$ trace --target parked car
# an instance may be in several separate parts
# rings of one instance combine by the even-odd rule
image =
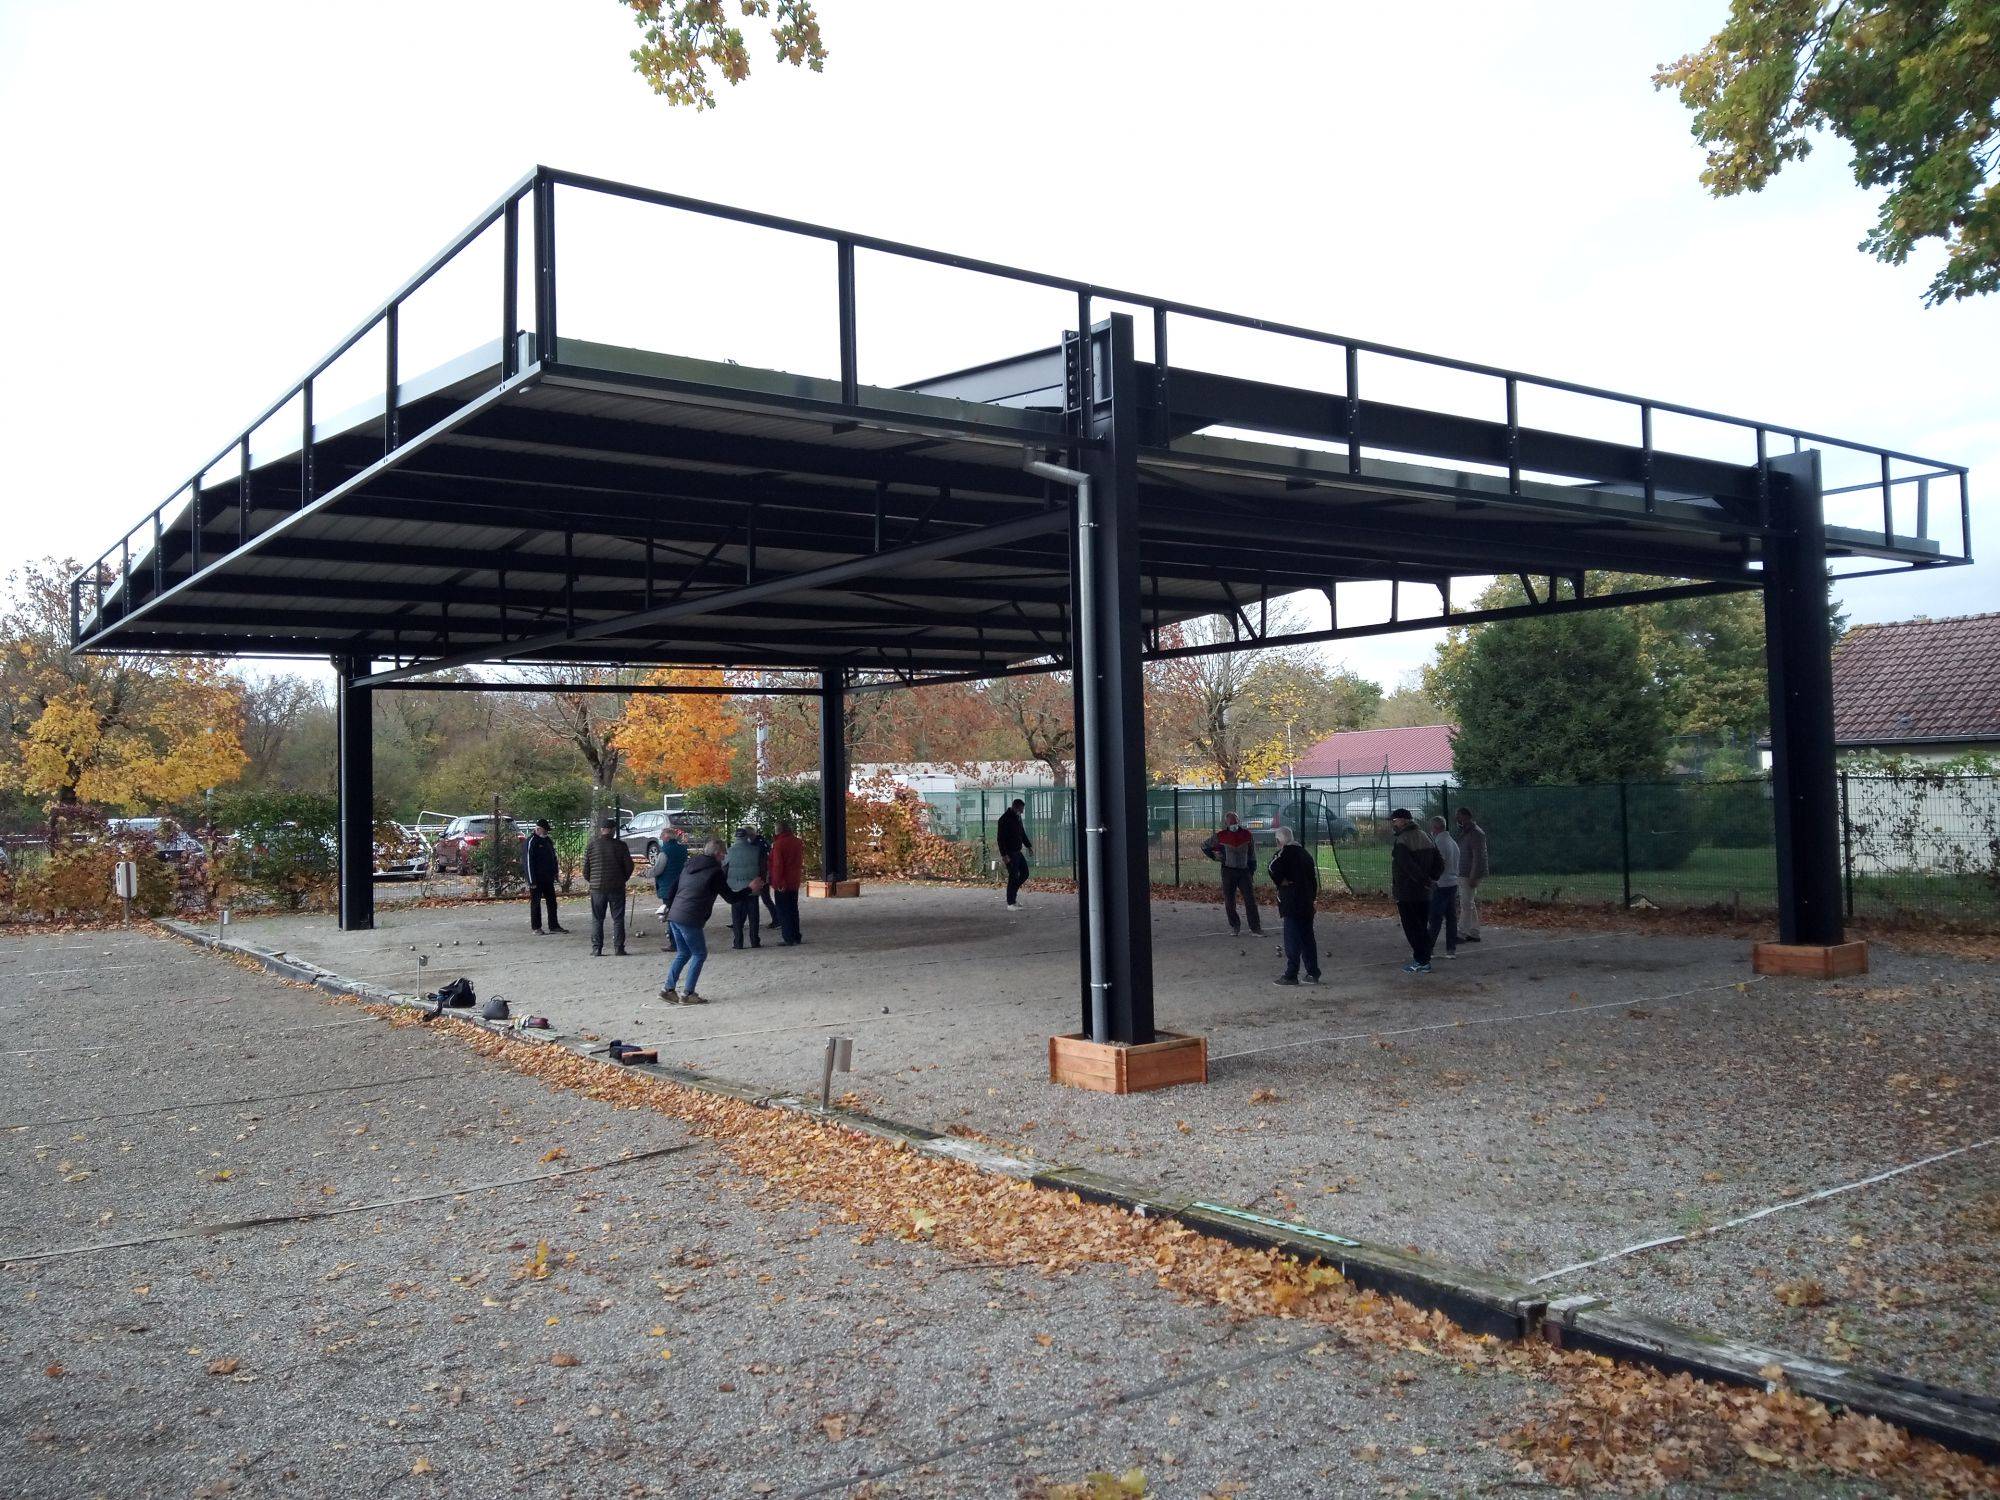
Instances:
[[[1275,842],[1275,829],[1280,826],[1293,826],[1295,834],[1306,843],[1339,842],[1355,839],[1358,834],[1357,826],[1350,818],[1332,811],[1316,801],[1307,801],[1303,807],[1304,821],[1300,822],[1301,807],[1295,798],[1281,802],[1256,802],[1245,806],[1242,821],[1259,844]]]
[[[429,871],[431,863],[431,854],[424,841],[412,827],[391,822],[377,823],[375,831],[373,878],[378,879],[420,879]]]
[[[153,839],[159,859],[171,863],[180,863],[190,858],[207,854],[204,846],[172,820],[158,817],[107,818],[105,831],[114,838],[125,836],[141,836]]]
[[[435,842],[431,851],[432,868],[439,873],[472,874],[476,849],[494,833],[495,820],[491,814],[457,816],[451,819],[444,832]],[[518,837],[524,832],[517,821],[503,815],[502,823]]]
[[[658,852],[665,830],[670,827],[680,827],[690,844],[699,843],[699,836],[707,831],[706,824],[697,820],[693,814],[683,811],[652,810],[632,814],[622,827],[619,835],[637,860],[648,860]]]

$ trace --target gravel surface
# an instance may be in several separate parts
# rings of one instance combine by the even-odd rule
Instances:
[[[238,934],[361,978],[412,987],[416,945],[433,958],[426,982],[461,971],[570,1027],[655,1041],[667,1060],[780,1089],[814,1089],[825,1034],[854,1036],[857,1101],[897,1119],[983,1135],[1014,1150],[1231,1201],[1328,1229],[1530,1278],[1663,1236],[1714,1230],[1548,1283],[1811,1353],[1851,1343],[1855,1363],[1973,1389],[2000,1388],[2000,1341],[1991,1330],[2000,1247],[2000,1148],[1992,1147],[1735,1230],[1723,1221],[2000,1135],[2000,987],[1989,964],[1878,945],[1872,975],[1830,983],[1752,978],[1747,943],[1737,938],[1497,926],[1429,976],[1406,976],[1391,921],[1322,915],[1326,985],[1278,989],[1273,939],[1231,938],[1215,907],[1162,901],[1154,909],[1159,1024],[1208,1035],[1212,1083],[1120,1099],[1050,1086],[1044,1039],[1076,1025],[1074,900],[1042,894],[1013,916],[987,891],[871,885],[860,900],[806,903],[806,947],[733,953],[716,921],[702,1009],[668,1007],[651,998],[663,973],[657,921],[641,903],[631,959],[589,959],[585,936],[531,938],[518,906],[386,911],[375,933],[340,935],[321,917],[243,923]],[[1772,1289],[1803,1277],[1819,1282],[1824,1302],[1793,1306]]]

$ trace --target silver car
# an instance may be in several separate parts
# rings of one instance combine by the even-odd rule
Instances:
[[[695,842],[696,828],[689,813],[674,811],[652,810],[633,814],[620,830],[619,836],[638,861],[650,860],[658,851],[668,828],[679,827],[690,842]]]

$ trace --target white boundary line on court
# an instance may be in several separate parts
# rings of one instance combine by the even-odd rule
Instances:
[[[1720,1223],[1695,1235],[1678,1234],[1642,1242],[1603,1256],[1567,1265],[1531,1278],[1529,1284],[1539,1284],[1578,1271],[1599,1266],[1650,1249],[1705,1239],[1724,1230],[1741,1226],[1782,1211],[1818,1202],[1893,1178],[1918,1169],[1999,1144],[2000,1136],[1994,1136],[1877,1173],[1868,1177],[1768,1206]]]
[[[1745,990],[1762,980],[1763,976],[1753,976],[1750,980],[1735,981],[1656,996],[1634,996],[1619,1000],[1581,1005],[1571,1005],[1534,1012],[1472,1018],[1407,1027],[1322,1036],[1218,1055],[1209,1059],[1211,1066],[1221,1062],[1309,1046],[1507,1023],[1590,1012],[1603,1009],[1661,1003],[1724,990]]]

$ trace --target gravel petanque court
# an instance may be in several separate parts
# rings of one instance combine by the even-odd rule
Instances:
[[[550,1090],[442,1034],[384,1021],[173,940],[137,931],[0,941],[0,1009],[7,1021],[0,1204],[0,1493],[14,1499],[300,1495],[992,1496],[1083,1485],[1090,1472],[1142,1469],[1158,1494],[1333,1493],[1398,1484],[1457,1492],[1507,1480],[1514,1460],[1492,1444],[1534,1397],[1519,1377],[1347,1342],[1326,1326],[1237,1316],[1107,1265],[1049,1277],[1030,1267],[979,1265],[778,1202],[676,1118]]]
[[[2000,1389],[2000,1047],[2000,983],[1990,962],[1877,944],[1872,974],[1838,982],[1753,978],[1747,938],[1496,925],[1429,976],[1406,976],[1392,916],[1320,916],[1326,984],[1280,989],[1275,936],[1231,938],[1218,908],[1187,901],[1153,905],[1159,1024],[1209,1037],[1211,1083],[1117,1098],[1049,1084],[1046,1037],[1077,1026],[1075,900],[1031,891],[1016,915],[988,890],[870,884],[858,900],[806,902],[804,947],[733,952],[718,913],[699,1009],[661,1004],[660,924],[641,899],[629,959],[590,959],[583,902],[565,903],[566,937],[529,935],[523,903],[382,909],[374,932],[340,934],[325,916],[249,919],[231,929],[238,939],[413,993],[422,951],[426,989],[458,974],[565,1029],[657,1044],[662,1060],[783,1092],[816,1092],[825,1037],[852,1036],[855,1072],[835,1079],[857,1105],[905,1122],[980,1136],[1045,1162],[1080,1166],[1494,1271],[1767,1342],[1963,1389]],[[1729,1221],[1946,1154],[1945,1159],[1738,1226]]]

